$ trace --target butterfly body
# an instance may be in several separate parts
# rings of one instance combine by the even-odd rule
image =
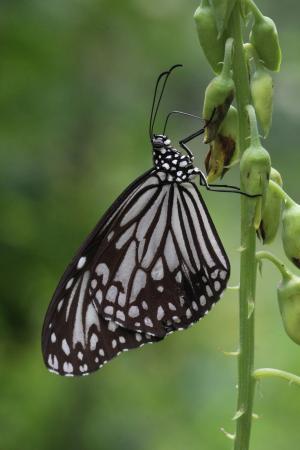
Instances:
[[[163,135],[159,135],[152,138],[153,152],[153,160],[156,170],[167,173],[166,181],[180,183],[186,181],[191,181],[196,175],[200,173],[199,169],[193,166],[193,159],[188,155],[184,155],[173,147],[169,138]]]

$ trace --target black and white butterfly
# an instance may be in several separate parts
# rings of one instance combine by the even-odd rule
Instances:
[[[150,121],[150,135],[153,151],[154,166],[130,185],[112,205],[81,247],[66,270],[54,294],[45,318],[42,335],[42,350],[45,363],[50,371],[64,376],[86,375],[100,368],[107,362],[122,352],[160,340],[172,332],[185,329],[203,317],[219,299],[226,287],[230,272],[230,266],[228,258],[203,200],[193,180],[198,176],[201,184],[210,189],[202,172],[193,165],[193,156],[185,143],[202,133],[203,128],[179,143],[188,154],[182,154],[172,146],[170,139],[164,134],[157,135],[153,133],[154,123],[166,81],[172,70],[178,66],[173,66],[170,70],[162,73],[157,80]],[[157,93],[161,81],[163,85],[159,97]]]

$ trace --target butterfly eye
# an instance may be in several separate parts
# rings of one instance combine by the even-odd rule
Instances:
[[[152,144],[154,148],[160,148],[164,147],[165,144],[164,141],[163,137],[159,136],[156,136],[152,138]]]

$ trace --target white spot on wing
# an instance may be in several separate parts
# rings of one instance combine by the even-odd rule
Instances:
[[[107,236],[107,241],[109,242],[112,238],[114,234],[114,231],[111,231]]]
[[[219,275],[222,280],[224,280],[226,278],[227,272],[225,271],[220,271],[220,274]]]
[[[64,299],[63,299],[58,303],[57,310],[59,312],[61,308],[64,301]]]
[[[67,283],[66,285],[66,289],[68,289],[72,286],[74,279],[75,278],[71,278]]]
[[[116,312],[116,318],[122,321],[125,321],[125,315],[123,311],[119,310]]]
[[[179,283],[181,283],[182,279],[182,274],[179,270],[178,273],[176,275],[175,280]]]
[[[107,300],[113,303],[115,302],[118,292],[117,287],[115,286],[110,286],[107,292],[106,297]]]
[[[173,311],[176,311],[176,307],[173,303],[169,302],[168,305],[169,309]]]
[[[192,303],[192,308],[196,311],[198,311],[198,306],[196,302],[194,300]]]
[[[116,332],[115,331],[118,327],[118,326],[114,321],[110,320],[108,324],[108,330],[112,332]]]
[[[82,256],[78,261],[77,265],[77,269],[81,269],[84,265],[86,261],[86,257]]]
[[[63,339],[62,344],[62,349],[66,355],[69,355],[70,353],[70,348],[66,340],[67,339]]]
[[[214,289],[217,291],[219,291],[221,287],[221,285],[219,281],[215,281],[214,284]]]
[[[73,365],[69,362],[65,362],[63,366],[63,368],[64,372],[68,373],[72,373],[73,371]]]
[[[192,316],[191,310],[188,308],[186,311],[186,315],[187,319],[190,319]]]
[[[118,298],[118,303],[120,306],[124,306],[126,302],[126,295],[125,293],[121,293],[120,291]]]
[[[199,300],[201,305],[201,306],[205,306],[206,304],[206,299],[204,295],[201,295]]]
[[[211,297],[213,296],[213,293],[209,285],[206,285],[206,291],[208,296]]]
[[[111,315],[112,315],[114,310],[112,306],[106,306],[104,309],[104,313]]]
[[[165,313],[162,307],[163,306],[159,306],[157,310],[157,320],[161,320],[164,317]]]
[[[135,336],[135,338],[139,343],[142,339],[142,337],[140,333],[136,333]]]
[[[129,308],[128,315],[133,318],[134,318],[138,316],[139,316],[139,308],[136,306],[132,306]]]
[[[93,333],[90,339],[90,348],[93,352],[95,350],[98,342],[98,336],[94,333]]]
[[[153,323],[151,319],[149,317],[145,317],[144,322],[146,326],[153,327]]]
[[[96,298],[99,304],[100,305],[102,301],[103,297],[102,291],[99,289],[96,293]]]

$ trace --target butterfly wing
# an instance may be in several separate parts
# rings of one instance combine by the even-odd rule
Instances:
[[[206,314],[220,297],[226,286],[230,272],[229,261],[206,207],[198,190],[192,182],[177,184],[167,184],[161,183],[151,198],[146,199],[147,209],[136,208],[136,202],[129,203],[120,222],[114,224],[114,238],[104,253],[101,249],[97,257],[97,265],[93,274],[94,286],[92,296],[99,313],[108,320],[112,320],[127,329],[138,331],[160,337],[172,331],[186,328]],[[163,182],[163,174],[158,172],[156,176]]]
[[[51,371],[63,375],[84,375],[96,370],[119,353],[123,351],[141,346],[146,343],[159,340],[159,338],[129,330],[122,329],[113,321],[104,319],[98,312],[91,294],[93,290],[93,281],[91,277],[91,270],[94,266],[94,260],[100,248],[108,244],[112,236],[113,223],[120,221],[127,204],[139,197],[139,193],[151,188],[154,181],[157,185],[157,179],[152,176],[153,170],[150,170],[129,186],[114,203],[96,226],[85,242],[81,247],[64,273],[51,301],[45,317],[42,334],[42,350],[45,364]]]

